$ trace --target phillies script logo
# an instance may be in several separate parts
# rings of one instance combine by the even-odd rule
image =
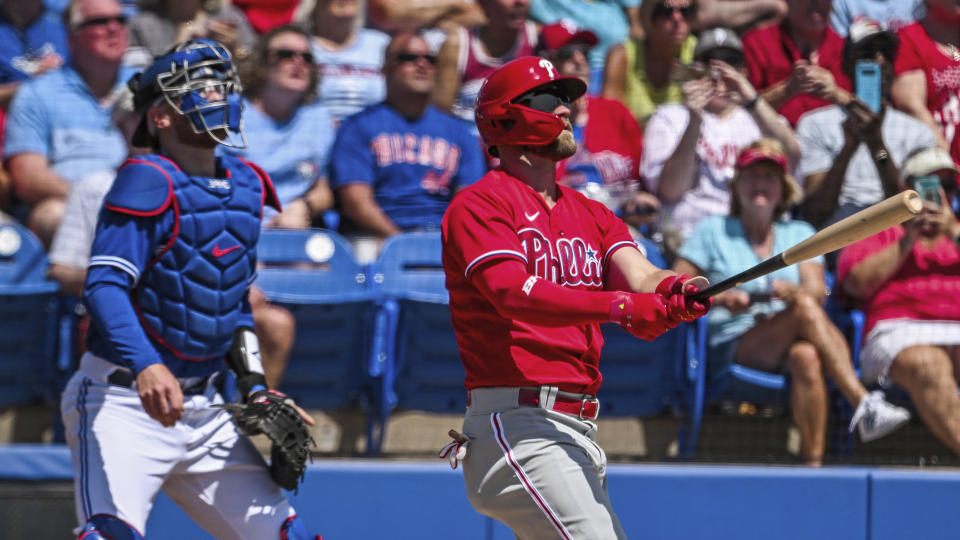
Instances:
[[[532,274],[559,284],[572,286],[583,285],[602,288],[602,266],[596,250],[582,239],[578,237],[557,239],[554,246],[538,229],[528,228],[519,231],[518,235],[526,255],[528,272]]]

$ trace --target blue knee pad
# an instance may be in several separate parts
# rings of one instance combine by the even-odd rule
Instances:
[[[144,540],[142,535],[131,526],[122,520],[114,516],[107,514],[97,514],[90,518],[81,531],[78,540]]]
[[[281,529],[281,540],[322,540],[321,535],[311,535],[303,521],[295,515],[287,519],[284,523]]]

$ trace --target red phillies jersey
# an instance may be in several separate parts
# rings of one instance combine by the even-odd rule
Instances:
[[[897,272],[884,282],[871,298],[865,300],[863,306],[867,317],[864,332],[865,336],[879,321],[895,319],[936,320],[960,321],[960,302],[956,301],[960,293],[960,250],[950,238],[944,235],[931,249],[918,242],[913,245],[911,252]],[[837,283],[842,282],[856,264],[902,238],[905,233],[903,225],[899,225],[886,230],[844,248],[839,255],[837,263]]]
[[[898,33],[900,44],[895,63],[895,73],[898,75],[906,71],[921,70],[925,73],[927,88],[926,104],[945,138],[950,145],[951,155],[956,163],[960,164],[960,138],[957,133],[960,122],[960,61],[946,55],[939,49],[920,23],[915,23],[901,29]]]
[[[624,223],[602,204],[588,199],[571,188],[559,185],[557,204],[550,210],[541,196],[526,184],[498,169],[489,172],[479,181],[454,197],[442,222],[443,259],[453,324],[466,374],[466,389],[479,387],[556,385],[566,391],[595,394],[601,383],[598,361],[603,341],[599,323],[558,328],[542,327],[503,317],[471,282],[475,269],[491,261],[513,258],[526,265],[528,273],[567,287],[585,290],[603,290],[604,266],[614,251],[625,246],[637,248]]]
[[[749,80],[758,91],[762,91],[788,78],[792,72],[794,63],[805,58],[781,25],[771,25],[748,32],[743,39],[743,44]],[[850,80],[842,71],[844,40],[829,27],[816,51],[816,64],[828,70],[833,76],[838,87],[851,91],[852,87]],[[801,115],[809,111],[831,104],[830,102],[809,94],[798,94],[787,100],[778,110],[794,127]]]

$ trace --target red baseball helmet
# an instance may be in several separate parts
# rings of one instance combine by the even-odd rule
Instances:
[[[522,57],[505,64],[490,75],[479,90],[475,110],[475,121],[486,146],[507,145],[522,145],[543,146],[551,143],[564,130],[564,122],[560,117],[549,112],[539,111],[512,101],[530,91],[542,87],[554,86],[571,101],[576,100],[586,92],[586,84],[578,78],[561,76],[550,61],[537,57]]]

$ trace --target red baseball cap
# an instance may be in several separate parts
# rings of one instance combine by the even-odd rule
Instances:
[[[787,159],[783,154],[768,148],[761,148],[749,147],[740,153],[735,164],[736,168],[740,169],[760,161],[768,161],[776,164],[781,171],[785,174],[787,173]]]
[[[579,44],[586,45],[591,47],[595,45],[599,42],[598,37],[592,31],[584,29],[579,29],[573,21],[568,19],[564,19],[560,21],[552,24],[542,26],[538,47],[543,50],[556,50],[568,45]]]

